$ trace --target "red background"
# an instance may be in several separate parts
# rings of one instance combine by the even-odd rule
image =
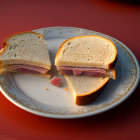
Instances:
[[[26,0],[22,1],[18,0],[0,0],[0,46],[2,46],[2,42],[4,38],[11,34],[19,32],[24,31],[42,28],[50,26],[70,26],[83,28],[100,32],[107,34],[119,40],[128,46],[133,52],[136,56],[140,62],[140,42],[140,3],[134,4],[125,2],[121,3],[117,1],[105,0],[36,0]],[[81,119],[66,120],[62,120],[47,118],[42,117],[31,114],[17,107],[10,102],[0,93],[0,140],[15,140],[36,139],[49,139],[56,140],[54,139],[69,140],[73,139],[102,140],[117,140],[115,139],[124,140],[136,140],[140,139],[140,100],[140,87],[138,87],[130,98],[129,98],[123,103],[114,109],[99,115]]]

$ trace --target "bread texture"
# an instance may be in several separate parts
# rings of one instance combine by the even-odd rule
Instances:
[[[115,61],[117,54],[117,50],[115,44],[111,41],[103,37],[94,35],[88,35],[86,36],[79,36],[71,38],[63,42],[60,47],[56,55],[55,61],[55,65],[58,66],[68,66],[85,67],[94,67],[101,68],[110,69]]]
[[[64,75],[64,76],[66,80],[73,97],[75,104],[79,105],[83,105],[88,104],[95,100],[102,90],[104,86],[109,80],[111,78],[107,77],[94,77],[80,76]]]
[[[3,44],[3,48],[0,53],[1,66],[3,66],[11,64],[22,64],[33,65],[43,67],[49,70],[51,69],[51,64],[48,51],[47,45],[45,40],[42,34],[39,34],[35,32],[24,32],[16,34],[15,34],[9,37],[5,40]]]

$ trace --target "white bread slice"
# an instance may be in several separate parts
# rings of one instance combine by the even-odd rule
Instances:
[[[79,105],[83,105],[91,103],[91,102],[97,98],[97,97],[103,89],[102,87],[108,82],[110,78],[108,77],[94,77],[80,76],[76,76],[64,75],[64,76],[66,80],[73,97],[75,104]]]
[[[29,32],[24,32],[16,34],[13,35],[9,37],[5,40],[3,44],[3,48],[0,53],[0,55],[1,67],[5,66],[9,64],[22,64],[33,65],[43,67],[49,70],[51,69],[51,64],[48,51],[47,45],[45,40],[42,34],[39,34],[35,32],[33,32],[27,31]]]
[[[116,58],[117,52],[116,46],[115,46],[113,42],[103,37],[94,35],[88,35],[86,36],[79,36],[71,38],[63,42],[60,47],[56,55],[55,61],[55,65],[58,66],[68,66],[85,67],[93,67],[109,69],[111,68]]]

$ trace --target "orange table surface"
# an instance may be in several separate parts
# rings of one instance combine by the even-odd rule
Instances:
[[[65,26],[78,27],[96,31],[109,35],[119,40],[129,47],[133,51],[139,62],[140,58],[140,3],[133,3],[120,2],[113,0],[52,0],[22,0],[24,1],[16,0],[0,0],[0,45],[2,48],[2,42],[8,35],[19,32],[32,30],[46,27],[55,26]],[[9,101],[0,93],[0,140],[15,140],[38,139],[59,140],[57,139],[66,140],[77,139],[84,140],[130,140],[140,140],[140,87],[138,86],[134,93],[123,103],[115,108],[107,112],[98,115],[85,118],[77,119],[64,120],[47,118],[34,115],[23,110],[14,105]]]

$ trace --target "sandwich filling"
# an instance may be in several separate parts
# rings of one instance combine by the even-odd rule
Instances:
[[[81,75],[90,76],[105,76],[107,72],[107,70],[102,68],[98,68],[92,67],[94,68],[90,67],[77,67],[63,66],[57,66],[57,70],[59,70],[60,74],[71,75],[77,76]]]
[[[41,67],[33,65],[19,64],[10,64],[5,67],[10,71],[23,73],[36,74],[47,74],[48,70],[48,69]]]

